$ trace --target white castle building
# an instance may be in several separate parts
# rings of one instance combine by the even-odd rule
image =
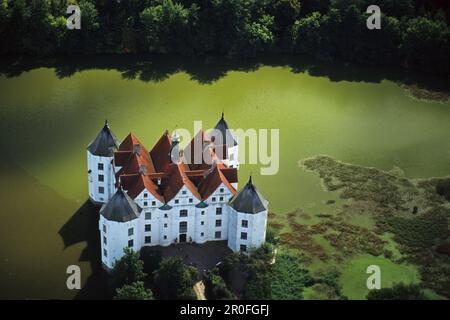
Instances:
[[[229,248],[235,252],[246,251],[260,247],[265,241],[268,207],[268,202],[257,190],[250,179],[238,193],[238,142],[230,132],[222,113],[222,117],[210,135],[200,131],[184,150],[179,150],[179,141],[175,134],[172,138],[166,130],[150,152],[131,132],[120,144],[106,122],[103,128],[87,149],[89,197],[96,204],[101,205],[99,227],[101,238],[102,260],[105,267],[111,269],[116,261],[122,257],[124,247],[130,247],[136,252],[144,246],[168,245],[186,242],[204,243],[208,241],[227,240]]]

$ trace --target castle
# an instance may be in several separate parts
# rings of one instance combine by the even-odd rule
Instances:
[[[150,152],[131,132],[120,144],[107,122],[97,136],[88,146],[87,153],[89,197],[94,204],[101,205],[99,225],[103,265],[108,269],[112,269],[116,260],[121,259],[125,246],[137,251],[144,246],[168,246],[172,244],[187,242],[204,243],[208,241],[227,240],[228,247],[235,252],[244,252],[260,247],[265,241],[268,207],[268,201],[258,192],[250,178],[246,185],[238,192],[238,140],[231,134],[223,115],[213,130],[213,135],[200,131],[192,140],[184,150],[180,150],[179,139],[175,133],[172,137],[166,130]]]

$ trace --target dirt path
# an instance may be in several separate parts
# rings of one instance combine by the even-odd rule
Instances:
[[[194,290],[197,296],[197,300],[207,300],[204,293],[205,291],[205,287],[203,281],[198,281],[194,286]]]

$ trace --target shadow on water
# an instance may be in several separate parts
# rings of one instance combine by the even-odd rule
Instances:
[[[58,232],[62,239],[66,248],[81,242],[86,242],[86,246],[80,256],[79,261],[89,261],[92,272],[84,286],[75,297],[75,299],[111,299],[113,294],[108,284],[108,276],[102,267],[100,255],[101,250],[100,245],[100,238],[98,228],[99,208],[94,206],[88,199],[71,217],[61,228]]]
[[[327,77],[332,81],[359,81],[377,83],[383,80],[390,80],[403,85],[414,85],[422,89],[439,92],[450,92],[450,79],[429,75],[395,67],[370,67],[350,66],[339,63],[322,63],[306,57],[279,55],[265,56],[253,59],[232,58],[212,56],[198,57],[185,57],[170,55],[104,55],[100,56],[83,56],[63,57],[47,59],[15,57],[3,57],[0,63],[0,74],[9,77],[16,77],[25,72],[42,67],[54,69],[57,77],[62,78],[69,77],[78,72],[89,70],[117,70],[124,79],[138,79],[145,82],[160,82],[174,74],[183,71],[189,74],[192,79],[202,84],[210,84],[222,78],[230,71],[240,71],[249,72],[254,71],[262,66],[283,67],[289,68],[293,73],[301,73],[305,72],[312,76]]]

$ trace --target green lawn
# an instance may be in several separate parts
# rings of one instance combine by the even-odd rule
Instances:
[[[370,275],[366,273],[367,267],[370,265],[379,265],[381,272],[381,285],[383,288],[387,287],[391,287],[394,282],[415,283],[420,282],[420,278],[419,273],[416,267],[412,265],[400,264],[396,264],[382,256],[376,257],[369,255],[359,255],[349,260],[348,263],[343,266],[340,281],[343,288],[344,295],[351,299],[365,299],[368,291],[366,284],[367,279]]]

